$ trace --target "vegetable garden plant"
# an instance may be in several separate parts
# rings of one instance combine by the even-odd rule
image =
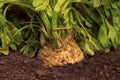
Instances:
[[[43,60],[46,65],[53,66],[60,66],[66,64],[72,64],[76,62],[78,62],[84,59],[84,56],[88,55],[93,56],[96,51],[98,51],[102,50],[107,52],[111,50],[112,49],[117,49],[117,48],[120,43],[120,11],[120,1],[118,0],[0,0],[0,52],[1,54],[8,55],[9,51],[9,49],[16,50],[18,45],[19,47],[22,43],[23,45],[22,49],[21,47],[21,52],[26,55],[33,57],[36,55],[42,60]],[[22,9],[26,13],[29,18],[30,19],[26,20],[23,18],[18,18],[23,14],[20,14],[16,16],[14,16],[20,12],[15,13],[17,12],[12,13],[12,7],[16,7]]]

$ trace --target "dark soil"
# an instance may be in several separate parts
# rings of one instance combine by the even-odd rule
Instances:
[[[112,51],[108,53],[101,52],[97,53],[96,54],[94,57],[88,57],[83,61],[79,63],[77,63],[73,65],[67,65],[60,67],[54,67],[50,68],[44,67],[43,63],[37,58],[32,58],[26,57],[26,56],[21,54],[17,51],[13,52],[13,50],[10,55],[6,56],[2,55],[0,57],[0,80],[120,80],[120,49],[119,49],[115,51]]]

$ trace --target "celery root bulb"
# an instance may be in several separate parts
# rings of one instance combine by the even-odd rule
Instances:
[[[38,57],[42,60],[44,60],[42,61],[46,64],[45,65],[51,66],[49,67],[56,66],[61,66],[67,64],[74,64],[74,63],[82,61],[84,58],[84,56],[80,48],[76,43],[74,40],[75,39],[70,39],[66,41],[63,41],[64,46],[58,47],[60,48],[53,48],[51,45],[53,44],[48,44],[44,46],[39,50]]]

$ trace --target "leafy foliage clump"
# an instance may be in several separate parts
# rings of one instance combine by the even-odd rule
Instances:
[[[118,0],[0,0],[0,53],[2,53],[6,55],[8,55],[9,51],[9,49],[17,50],[17,45],[18,47],[21,43],[25,43],[21,50],[23,53],[32,57],[33,57],[40,47],[44,45],[48,42],[52,43],[55,47],[57,46],[61,46],[62,44],[62,37],[71,38],[75,38],[78,43],[82,49],[84,53],[90,55],[94,55],[94,52],[98,50],[110,51],[111,47],[112,48],[116,49],[120,43],[120,14],[120,1]],[[19,15],[15,16],[16,13],[11,13],[10,9],[14,6],[18,6],[27,14],[28,18],[27,20],[23,18]],[[22,18],[18,18],[18,16],[20,17]]]

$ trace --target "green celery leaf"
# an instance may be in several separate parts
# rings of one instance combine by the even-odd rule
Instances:
[[[6,20],[4,16],[0,14],[0,26],[2,26],[6,24]]]
[[[36,11],[45,10],[45,9],[48,5],[49,4],[49,0],[34,0],[33,3],[32,3],[35,8]]]
[[[62,4],[66,3],[67,0],[58,0],[54,8],[54,9],[56,12],[60,12],[61,11],[61,7],[65,6]]]
[[[93,4],[93,7],[98,8],[100,6],[101,6],[100,0],[91,0]]]
[[[120,43],[118,36],[119,36],[117,32],[111,24],[106,20],[105,19],[106,25],[107,25],[109,29],[108,30],[108,37],[111,41],[115,49],[117,49],[118,45],[119,41]]]
[[[98,40],[99,40],[103,47],[107,47],[111,44],[110,43],[107,32],[107,28],[104,22],[100,27],[98,36]]]

